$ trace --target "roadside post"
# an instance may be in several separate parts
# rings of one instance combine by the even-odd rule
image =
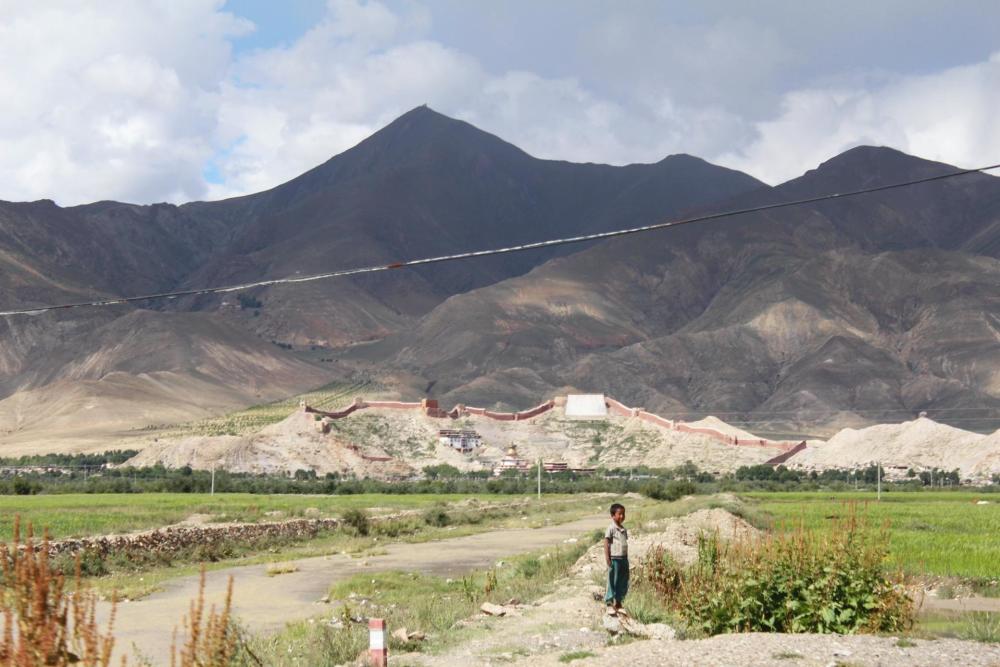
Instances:
[[[537,482],[537,494],[538,500],[541,500],[541,481],[542,463],[542,459],[540,456],[538,459]]]
[[[880,501],[881,495],[881,464],[879,460],[876,464],[877,468],[877,501]]]
[[[369,625],[370,647],[370,656],[369,661],[371,667],[387,667],[388,653],[386,635],[386,623],[384,619],[369,618]]]

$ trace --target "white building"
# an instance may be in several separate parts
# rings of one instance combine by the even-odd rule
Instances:
[[[460,452],[466,454],[471,452],[482,444],[482,438],[476,431],[443,429],[439,431],[439,443],[447,445]]]
[[[569,418],[594,419],[595,418],[606,418],[608,413],[605,398],[603,394],[588,394],[572,395],[567,396],[565,408],[565,416]]]

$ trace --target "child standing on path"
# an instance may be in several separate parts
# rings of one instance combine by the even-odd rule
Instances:
[[[618,614],[628,590],[629,578],[628,543],[628,532],[623,525],[625,518],[625,507],[618,502],[610,506],[611,523],[605,533],[605,554],[608,567],[608,583],[605,601],[608,606],[608,614],[613,616]]]

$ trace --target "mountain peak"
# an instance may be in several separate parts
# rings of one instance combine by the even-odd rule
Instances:
[[[955,170],[954,166],[914,156],[890,147],[861,145],[849,149],[825,161],[800,177],[789,181],[779,187],[788,190],[811,190],[816,184],[822,184],[822,189],[826,191],[837,189],[853,189],[878,186],[933,176]]]
[[[497,151],[526,156],[522,150],[492,134],[480,129],[465,121],[453,118],[432,109],[425,104],[414,108],[399,117],[358,145],[358,149],[371,145],[381,149],[391,150],[397,157],[404,158],[413,152],[458,150],[479,153],[485,151]]]
[[[825,161],[818,166],[817,170],[844,168],[861,168],[869,170],[880,170],[888,168],[904,170],[922,166],[950,167],[941,163],[934,162],[905,153],[897,149],[885,146],[860,145],[849,149]]]

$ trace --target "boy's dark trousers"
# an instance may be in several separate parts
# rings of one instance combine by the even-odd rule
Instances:
[[[608,572],[608,583],[605,598],[606,605],[615,602],[620,606],[628,592],[630,570],[628,558],[614,558],[613,556]]]

